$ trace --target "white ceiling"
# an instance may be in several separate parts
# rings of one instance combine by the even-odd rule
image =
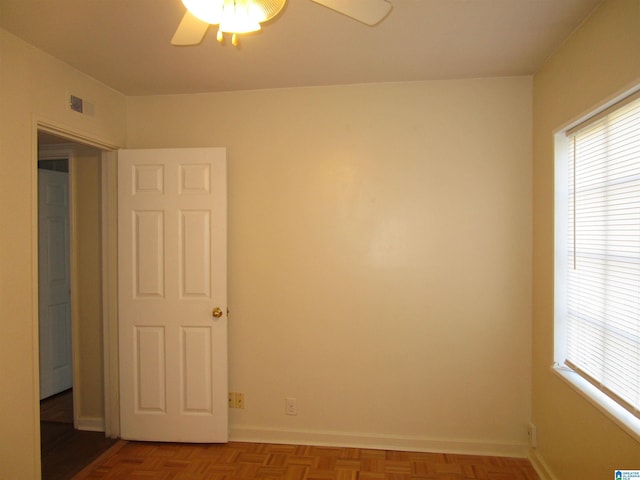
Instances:
[[[31,44],[47,52],[126,95],[171,94],[358,83],[521,75],[533,74],[544,61],[597,6],[602,0],[390,0],[393,8],[389,16],[377,26],[370,27],[307,0],[289,0],[283,12],[258,33],[242,36],[240,48],[217,44],[213,26],[200,46],[172,47],[169,42],[185,11],[180,0],[0,0],[0,26]]]

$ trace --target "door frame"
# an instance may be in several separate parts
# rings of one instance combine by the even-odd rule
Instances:
[[[116,439],[120,434],[119,416],[117,324],[117,164],[117,145],[67,126],[47,119],[34,116],[32,123],[31,193],[32,246],[32,277],[34,281],[32,292],[32,320],[34,367],[33,381],[34,385],[33,405],[35,418],[39,419],[40,412],[39,387],[40,372],[39,360],[38,267],[38,238],[37,171],[39,155],[38,150],[38,132],[43,131],[66,139],[71,143],[84,144],[101,150],[102,224],[102,277],[103,355],[104,411],[105,436]],[[38,452],[40,448],[40,426],[39,421],[33,423],[36,431],[34,436]],[[75,378],[76,360],[77,354],[73,346],[74,379]],[[72,332],[76,330],[72,312]],[[38,470],[42,469],[38,455]]]

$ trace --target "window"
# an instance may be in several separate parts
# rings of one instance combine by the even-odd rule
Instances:
[[[581,376],[632,414],[640,418],[640,94],[636,94],[558,136],[556,196],[556,361],[560,368],[567,368]]]

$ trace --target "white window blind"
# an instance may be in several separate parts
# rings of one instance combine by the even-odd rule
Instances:
[[[636,98],[610,110],[568,133],[568,188],[567,355],[565,363],[640,418],[640,99]]]

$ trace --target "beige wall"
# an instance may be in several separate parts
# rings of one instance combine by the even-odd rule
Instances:
[[[534,135],[533,244],[534,250],[533,289],[533,419],[538,428],[538,448],[531,454],[547,467],[550,475],[559,480],[612,478],[614,468],[640,469],[640,443],[633,439],[551,372],[553,359],[553,241],[554,187],[553,132],[640,81],[640,0],[612,0],[605,3],[546,64],[534,77]]]
[[[197,95],[128,98],[128,147],[226,146],[228,151],[229,221],[230,389],[246,393],[246,410],[231,410],[231,435],[237,439],[317,442],[525,454],[530,410],[531,146],[531,81],[528,77],[380,85],[310,88]],[[298,398],[298,416],[284,415],[286,396]]]
[[[35,479],[39,468],[38,386],[37,321],[35,312],[36,286],[34,263],[36,230],[33,216],[36,185],[36,149],[35,120],[40,119],[85,136],[111,144],[120,145],[124,143],[125,102],[124,97],[26,44],[0,28],[0,163],[3,173],[0,178],[0,323],[2,330],[0,337],[0,383],[3,393],[0,397],[0,479]],[[66,109],[66,91],[71,91],[91,100],[95,107],[95,116],[84,117]]]

